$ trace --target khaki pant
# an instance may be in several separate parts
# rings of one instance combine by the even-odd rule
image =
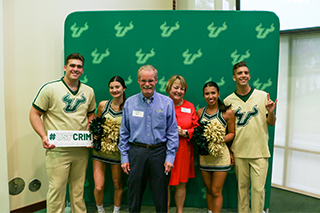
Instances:
[[[235,158],[235,169],[236,175],[238,182],[238,213],[250,213],[249,202],[249,195],[250,179],[251,181],[251,207],[252,213],[261,213],[263,212],[265,197],[265,189],[264,189],[268,168],[268,158],[256,158],[252,159],[242,158]]]
[[[56,149],[46,151],[46,167],[49,183],[49,189],[47,195],[47,213],[63,213],[65,208],[65,204],[66,190],[67,182],[69,185],[69,192],[70,196],[71,208],[73,213],[87,213],[86,208],[83,196],[85,177],[89,154],[88,148],[54,148]]]

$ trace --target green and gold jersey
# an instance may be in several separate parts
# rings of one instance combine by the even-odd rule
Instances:
[[[243,158],[251,158],[270,157],[268,146],[268,135],[267,116],[267,111],[265,106],[267,103],[267,93],[263,91],[252,88],[250,92],[245,96],[240,96],[234,92],[224,99],[224,103],[231,106],[236,118],[236,131],[234,140],[231,149],[234,153],[234,157]]]
[[[32,105],[38,110],[44,113],[43,116],[43,123],[45,130],[75,130],[79,131],[83,130],[87,130],[88,121],[87,114],[95,111],[96,106],[94,92],[92,88],[80,82],[79,81],[79,86],[77,91],[73,91],[67,86],[62,77],[60,80],[52,81],[45,84],[41,87],[33,101]]]

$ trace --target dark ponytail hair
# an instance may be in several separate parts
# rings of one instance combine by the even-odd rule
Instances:
[[[123,78],[119,76],[113,76],[110,80],[108,84],[108,88],[110,85],[110,83],[115,82],[115,81],[120,83],[122,86],[122,87],[126,89],[127,88],[125,84],[125,82]],[[120,108],[122,111],[126,98],[125,92],[123,92],[123,102],[120,104]]]
[[[219,97],[218,100],[218,109],[223,112],[226,112],[228,108],[229,109],[231,106],[232,105],[228,105],[228,106],[223,103],[220,99]],[[203,86],[203,92],[204,94],[204,89],[207,87],[215,87],[217,90],[217,92],[220,92],[219,86],[217,85],[218,84],[212,81],[208,82]]]

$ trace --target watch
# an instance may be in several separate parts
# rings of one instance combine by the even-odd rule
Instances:
[[[189,137],[189,134],[187,130],[184,130],[185,132],[186,137]]]

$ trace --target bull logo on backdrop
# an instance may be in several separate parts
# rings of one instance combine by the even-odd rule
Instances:
[[[153,57],[155,55],[154,48],[151,49],[150,53],[142,53],[142,49],[141,48],[136,52],[135,56],[138,58],[136,62],[138,63],[136,64],[145,64],[149,58]]]
[[[244,61],[244,60],[249,58],[251,56],[249,50],[246,51],[246,53],[241,55],[242,54],[238,54],[238,52],[236,48],[235,51],[230,54],[232,55],[230,55],[233,60],[231,63],[233,65],[239,62]]]
[[[220,81],[218,82],[216,82],[219,87],[223,86],[225,83],[224,77],[221,77]],[[213,81],[212,78],[211,76],[209,79],[204,82],[207,83],[211,81]]]
[[[77,27],[77,23],[75,22],[70,28],[70,29],[72,32],[72,33],[71,37],[74,38],[79,38],[83,32],[88,30],[89,28],[88,24],[86,23],[88,22],[85,23],[83,27]]]
[[[86,75],[82,78],[84,79],[79,80],[82,81],[80,82],[86,84],[88,81],[87,75]]]
[[[100,64],[104,58],[108,57],[110,54],[109,49],[107,48],[104,53],[98,53],[96,52],[98,51],[96,47],[95,49],[91,54],[91,55],[93,58],[92,63],[95,64]]]
[[[226,30],[227,30],[228,27],[227,26],[225,21],[222,26],[218,27],[214,26],[214,22],[212,22],[207,28],[209,31],[208,37],[210,38],[214,38],[218,37],[220,33]]]
[[[201,189],[202,195],[202,199],[206,200],[206,197],[207,191],[206,187],[202,187]]]
[[[264,90],[269,87],[272,86],[272,82],[271,78],[269,78],[267,83],[260,83],[260,79],[258,78],[257,80],[253,82],[253,86],[257,89],[262,90]]]
[[[128,26],[121,26],[121,22],[120,22],[114,26],[114,28],[116,31],[116,37],[124,37],[128,31],[132,30],[134,27],[135,26],[131,23],[133,22],[131,21]]]
[[[262,23],[261,23],[257,26],[256,26],[255,30],[258,32],[256,37],[259,39],[265,39],[269,33],[273,32],[275,29],[273,22],[270,26],[270,28],[262,28]]]
[[[132,82],[131,74],[126,81],[125,79],[125,85],[127,86],[131,84]]]
[[[202,53],[200,48],[197,53],[192,53],[194,54],[189,53],[189,49],[188,49],[181,55],[186,59],[182,62],[186,65],[190,65],[193,64],[196,59],[202,57]]]
[[[165,21],[160,27],[160,28],[162,31],[161,36],[164,37],[170,37],[174,31],[177,31],[180,27],[178,20],[175,24],[175,26],[167,26],[167,24]]]
[[[159,80],[158,84],[159,82],[160,87],[159,91],[165,93],[166,91],[166,85],[167,81],[165,81],[165,77],[164,76]]]

